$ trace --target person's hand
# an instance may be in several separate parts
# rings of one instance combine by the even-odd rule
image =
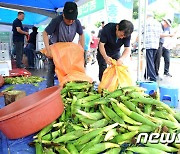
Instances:
[[[118,66],[123,65],[123,61],[120,57],[117,61],[117,65],[120,65]]]
[[[29,35],[29,33],[27,32],[25,32],[25,35]]]
[[[111,59],[112,61],[111,57],[107,56],[106,55],[105,60],[108,65],[111,65],[112,64]]]

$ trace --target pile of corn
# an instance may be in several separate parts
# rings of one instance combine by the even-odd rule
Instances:
[[[142,132],[147,133],[157,132],[162,133],[170,132],[171,133],[177,132],[180,127],[178,112],[177,114],[168,106],[157,99],[155,94],[152,96],[146,95],[142,89],[138,87],[127,87],[119,89],[113,92],[103,91],[100,95],[95,91],[93,85],[86,82],[70,82],[65,85],[61,92],[61,95],[64,102],[65,109],[62,115],[55,121],[40,131],[34,138],[35,145],[37,154],[46,153],[79,154],[94,154],[98,153],[113,154],[117,154],[123,151],[125,153],[132,153],[159,154],[169,152],[178,152],[180,145],[174,143],[170,145],[158,143],[159,144],[152,144],[148,142],[145,144],[136,144],[137,135]],[[123,146],[124,144],[129,145],[124,150]]]
[[[14,78],[10,77],[7,77],[3,80],[5,80],[5,84],[33,84],[34,86],[38,86],[38,83],[44,81],[45,79],[41,77],[36,76],[22,77],[24,76],[20,77],[12,77]]]

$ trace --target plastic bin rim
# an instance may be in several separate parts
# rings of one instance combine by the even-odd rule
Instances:
[[[49,99],[47,98],[49,97],[46,97],[42,99],[38,102],[40,103],[34,103],[34,104],[22,109],[17,111],[13,113],[8,114],[4,116],[0,117],[0,122],[1,122],[14,117],[19,115],[32,109],[38,106],[39,106],[44,102],[46,101],[46,103],[44,104],[46,104],[49,102],[45,100]],[[52,97],[58,93],[61,94],[59,93],[62,88],[61,88],[58,86],[54,86],[49,88],[48,88],[48,90],[50,89],[57,88],[57,90],[56,90],[49,95],[50,96]],[[43,90],[39,91],[35,94],[39,93],[42,93],[43,91],[47,90],[47,89],[45,89]],[[34,95],[33,94],[29,95],[21,99],[25,99],[26,98],[27,100],[27,97],[31,97],[31,95]],[[0,110],[1,112],[1,108]]]

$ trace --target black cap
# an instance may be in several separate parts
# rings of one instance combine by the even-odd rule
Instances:
[[[78,12],[76,3],[72,2],[66,2],[64,6],[63,13],[66,19],[72,20],[76,20],[77,18]]]

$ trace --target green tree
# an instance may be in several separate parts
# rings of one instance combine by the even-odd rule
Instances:
[[[133,19],[138,19],[138,0],[134,0],[133,3]]]
[[[158,20],[158,21],[162,21],[162,20],[166,15],[166,13],[163,13],[153,12],[154,14],[154,18]]]
[[[101,22],[99,21],[98,20],[95,24],[95,25],[98,29],[101,25]]]
[[[172,8],[173,8],[178,12],[180,12],[180,0],[171,0],[169,3]]]

